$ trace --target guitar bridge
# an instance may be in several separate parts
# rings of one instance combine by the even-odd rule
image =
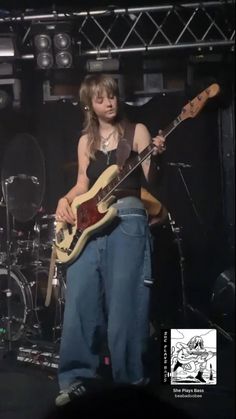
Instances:
[[[56,243],[54,244],[57,249],[62,252],[67,254],[69,256],[71,253],[73,251],[67,248],[65,248],[58,246]]]
[[[55,243],[55,247],[62,252],[67,254],[68,256],[71,254],[75,247],[82,233],[78,230],[77,230],[69,247],[69,248],[60,247],[60,246]],[[62,242],[64,237],[64,234],[62,228],[57,234],[57,239],[58,243]],[[62,229],[62,233],[61,231]],[[59,236],[59,240],[58,238]]]

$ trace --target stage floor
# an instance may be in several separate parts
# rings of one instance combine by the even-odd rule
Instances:
[[[57,369],[50,369],[42,365],[30,365],[19,361],[7,351],[0,359],[0,419],[45,419],[49,413],[54,409],[54,401],[58,392],[57,373]],[[201,399],[193,398],[176,398],[173,390],[173,386],[160,384],[158,343],[155,339],[152,343],[152,353],[149,360],[150,365],[152,366],[151,387],[154,393],[161,399],[177,407],[182,409],[194,419],[234,419],[234,343],[223,340],[218,346],[219,350],[218,355],[218,381],[216,385],[202,385],[198,387],[205,390]]]

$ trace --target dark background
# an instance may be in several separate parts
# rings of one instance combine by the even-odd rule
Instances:
[[[191,99],[212,83],[219,83],[221,90],[220,95],[210,100],[197,117],[185,121],[167,138],[167,149],[163,157],[158,182],[151,188],[154,195],[164,204],[175,224],[180,230],[180,239],[175,233],[168,222],[161,226],[153,228],[154,246],[153,259],[155,284],[153,288],[152,317],[159,322],[173,326],[178,319],[175,311],[182,313],[183,290],[186,292],[187,303],[210,316],[212,293],[217,279],[221,273],[233,265],[234,258],[233,254],[234,246],[229,239],[229,232],[225,209],[229,203],[225,201],[222,156],[222,141],[220,121],[220,113],[229,111],[234,99],[234,63],[231,54],[222,54],[221,60],[216,63],[206,62],[192,66],[193,76],[189,81],[184,64],[187,58],[187,53],[180,51],[171,57],[160,53],[162,77],[167,77],[166,88],[162,91],[146,95],[148,99],[145,104],[138,106],[138,99],[145,97],[145,92],[139,95],[138,91],[142,90],[142,71],[139,57],[135,55],[126,58],[123,63],[124,88],[122,98],[125,103],[124,107],[127,115],[131,120],[145,123],[153,136],[161,129],[165,128],[181,111],[182,107]],[[34,62],[21,62],[20,78],[22,85],[22,98],[20,108],[15,109],[10,105],[4,109],[0,109],[0,168],[5,170],[4,161],[10,143],[17,135],[26,133],[33,136],[41,149],[45,164],[45,188],[40,213],[27,223],[16,223],[17,230],[32,231],[36,218],[43,214],[54,214],[58,200],[75,182],[77,173],[76,150],[83,123],[83,117],[79,103],[68,100],[60,100],[46,101],[43,95],[42,88],[46,75],[36,71]],[[75,83],[78,88],[85,72],[82,68],[72,72],[51,72],[49,78],[52,86]],[[0,225],[6,234],[6,207],[0,206]],[[18,2],[1,3],[1,8],[8,10],[19,9]],[[79,9],[97,7],[97,2],[79,2]],[[171,87],[171,80],[175,81],[177,72],[182,88],[176,89]],[[21,10],[35,6],[35,2],[21,2]],[[50,2],[41,1],[36,7],[49,7]],[[175,164],[180,162],[191,166],[179,169]],[[55,6],[68,6],[67,2],[57,1]],[[182,277],[180,266],[182,251],[184,258]],[[128,6],[125,2],[118,1],[113,5]],[[133,3],[129,2],[129,7],[141,4],[137,1]],[[111,2],[99,2],[99,8]],[[70,2],[70,7],[77,6],[77,2]],[[7,234],[3,235],[3,246]]]
[[[235,301],[234,232],[234,52],[223,46],[197,61],[198,54],[192,54],[197,59],[190,64],[190,51],[180,49],[166,53],[159,51],[149,56],[158,62],[155,71],[164,78],[160,91],[150,92],[155,82],[145,91],[143,70],[139,56],[134,53],[121,56],[122,97],[127,115],[131,120],[145,123],[153,136],[165,127],[180,113],[182,106],[212,83],[219,83],[221,90],[220,94],[208,102],[199,115],[182,123],[167,139],[167,149],[157,170],[158,180],[151,188],[152,193],[167,207],[171,221],[152,228],[153,242],[153,273],[154,283],[151,290],[150,335],[150,349],[147,361],[157,396],[197,418],[233,419],[235,411],[234,394],[234,307]],[[12,87],[0,85],[0,172],[2,180],[18,173],[26,174],[32,164],[38,167],[42,202],[35,215],[27,222],[14,221],[11,213],[10,218],[14,257],[19,238],[31,246],[36,237],[34,227],[41,226],[42,216],[54,214],[58,198],[75,183],[77,171],[76,150],[84,119],[77,100],[59,99],[58,92],[68,92],[72,84],[77,90],[85,72],[80,65],[74,70],[40,72],[33,61],[21,60],[15,74],[21,83],[20,105],[15,106],[11,100]],[[16,363],[14,354],[3,346],[5,336],[0,335],[0,417],[12,419],[42,419],[53,408],[58,389],[56,371],[44,366],[44,352],[55,354],[55,341],[52,337],[52,326],[58,303],[57,287],[49,310],[38,311],[45,296],[48,274],[48,260],[40,269],[31,266],[32,255],[25,247],[19,257],[23,266],[13,266],[19,285],[15,280],[10,284],[17,288],[13,301],[12,313],[21,319],[20,308],[27,311],[27,320],[19,334],[22,338],[15,342],[24,348],[38,348],[40,356],[32,354],[29,365],[26,361]],[[194,329],[217,328],[217,386],[200,386],[204,391],[202,399],[175,399],[172,386],[159,385],[162,359],[160,352],[160,328],[185,328]],[[2,25],[1,18],[23,13],[26,9],[57,10],[61,7],[74,8],[79,11],[93,8],[145,6],[143,0],[104,1],[88,0],[39,0],[1,0],[0,5],[0,25],[2,33],[12,25]],[[0,292],[0,314],[5,315],[2,310],[7,282],[6,255],[7,245],[6,206],[0,190]],[[34,302],[36,310],[43,322],[42,334],[39,340],[33,335],[25,340],[23,336],[27,326],[32,327],[30,297],[35,298]],[[18,187],[12,195],[31,210],[27,198],[32,196]],[[10,101],[5,108],[1,108],[2,90],[10,94]],[[51,89],[46,96],[43,92],[44,80],[49,80]],[[149,0],[148,5],[181,3],[164,0],[160,2]],[[41,238],[43,243],[52,238],[46,229]],[[23,146],[28,140],[30,145],[27,157]],[[224,18],[230,2],[226,1],[224,11],[220,17]],[[11,146],[17,144],[23,144],[13,154]],[[183,295],[185,293],[187,318],[184,314]],[[234,12],[226,18],[234,24]],[[189,167],[178,169],[177,163],[183,163]],[[44,257],[50,255],[50,248],[42,252]],[[21,325],[17,319],[15,326],[18,332]],[[34,284],[40,287],[37,295]],[[18,182],[12,182],[13,191]],[[110,372],[104,364],[105,373]],[[18,39],[26,33],[24,29]],[[62,298],[60,309],[64,307]]]

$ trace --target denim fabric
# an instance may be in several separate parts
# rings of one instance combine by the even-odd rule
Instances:
[[[102,234],[94,236],[86,245],[85,249],[76,261],[68,268],[67,275],[66,301],[60,353],[59,370],[59,382],[61,389],[65,389],[79,378],[92,378],[96,376],[96,372],[99,365],[99,349],[95,344],[105,320],[107,329],[107,338],[111,359],[113,380],[116,382],[131,383],[139,382],[144,376],[142,357],[149,331],[149,321],[148,317],[150,288],[145,285],[145,280],[151,277],[150,246],[150,234],[145,210],[138,208],[124,208],[118,210],[117,222],[105,230]]]

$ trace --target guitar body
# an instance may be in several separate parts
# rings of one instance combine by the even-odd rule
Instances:
[[[71,263],[79,256],[90,236],[101,229],[112,221],[117,214],[117,210],[113,207],[109,206],[115,201],[115,197],[112,196],[98,204],[96,199],[100,191],[110,183],[112,179],[116,177],[118,173],[118,165],[112,165],[107,168],[98,179],[89,191],[75,198],[71,205],[71,207],[76,219],[76,224],[72,226],[64,222],[57,222],[56,225],[55,246],[56,244],[57,259],[63,263]]]

